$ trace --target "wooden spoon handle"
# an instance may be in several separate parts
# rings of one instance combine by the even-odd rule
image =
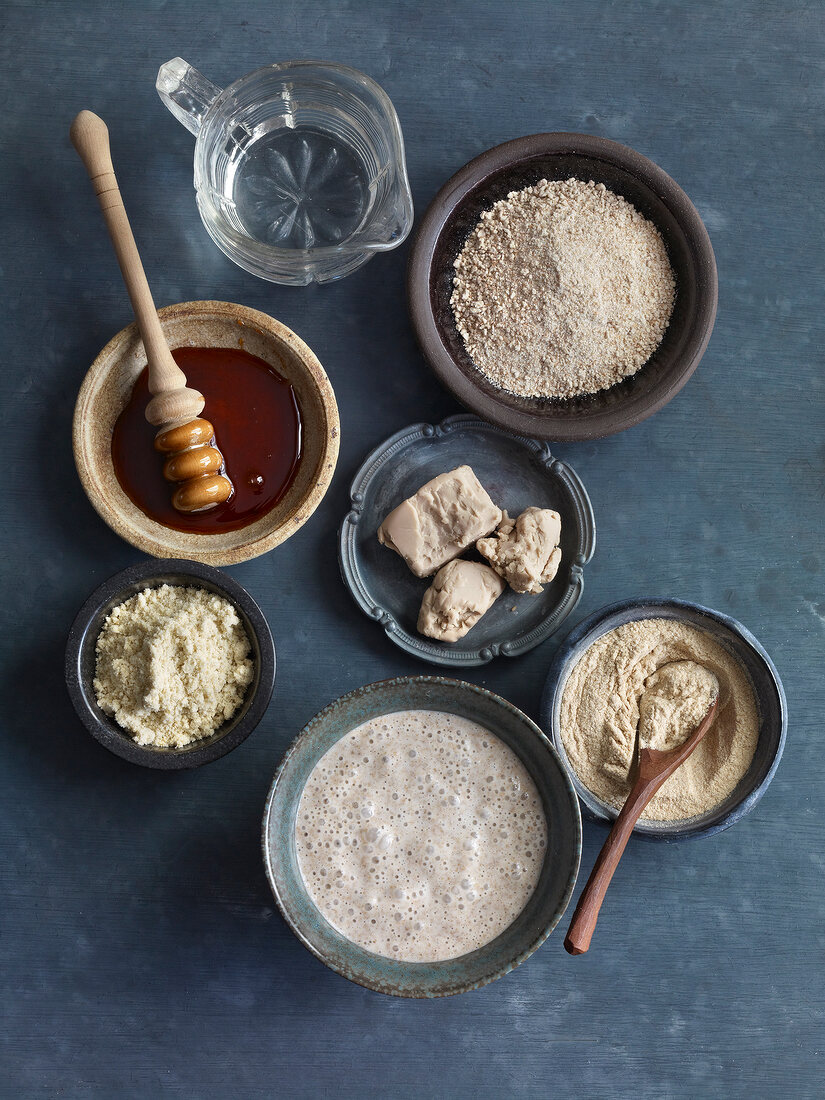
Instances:
[[[639,750],[637,778],[602,848],[583,892],[580,897],[564,942],[565,949],[571,954],[582,954],[588,950],[605,894],[634,827],[646,806],[663,784],[694,750],[712,725],[719,706],[718,696],[712,703],[702,721],[683,744],[670,751],[655,750],[648,747]]]
[[[615,822],[600,852],[583,892],[580,897],[564,942],[565,949],[571,954],[576,955],[584,953],[588,950],[604,897],[635,825],[652,795],[650,778],[639,776]]]
[[[102,211],[140,330],[150,368],[150,389],[152,393],[180,389],[186,386],[186,378],[173,359],[163,332],[119,190],[111,159],[108,130],[103,120],[87,109],[77,115],[70,129],[71,140],[89,174]]]

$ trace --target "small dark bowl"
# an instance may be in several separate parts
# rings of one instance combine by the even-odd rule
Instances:
[[[717,271],[711,243],[697,211],[683,190],[656,164],[624,145],[598,137],[573,132],[529,135],[500,145],[472,160],[442,187],[421,220],[411,252],[408,269],[408,297],[412,323],[423,353],[441,382],[472,412],[508,430],[550,441],[589,440],[622,431],[655,413],[678,393],[698,365],[710,338],[717,309]],[[454,261],[483,211],[510,193],[545,179],[562,180],[573,177],[602,184],[631,203],[661,231],[676,278],[677,294],[674,311],[662,342],[645,366],[633,376],[598,394],[563,400],[518,397],[492,385],[472,363],[454,321],[450,304]]]
[[[569,762],[561,736],[559,719],[562,696],[568,677],[587,648],[607,632],[629,622],[653,618],[676,619],[704,631],[736,657],[746,670],[755,694],[760,723],[757,747],[749,770],[731,794],[718,806],[703,815],[677,822],[646,821],[637,824],[633,833],[656,839],[678,839],[709,836],[724,830],[742,819],[754,808],[772,781],[784,749],[787,727],[787,704],[782,684],[772,660],[756,638],[735,619],[691,602],[640,598],[613,604],[596,612],[573,629],[556,653],[547,676],[540,711],[541,721],[568,770],[586,815],[593,819],[608,824],[615,820],[617,811],[597,797],[581,783]]]
[[[420,676],[380,681],[347,693],[318,713],[299,735],[282,760],[269,793],[263,821],[262,844],[267,877],[280,910],[299,941],[329,967],[354,982],[381,993],[418,998],[447,996],[475,989],[505,975],[529,957],[551,933],[566,909],[576,880],[581,852],[581,821],[575,793],[555,750],[535,724],[511,703],[485,689],[460,681],[438,677]],[[515,921],[491,942],[464,956],[438,962],[404,962],[372,953],[347,939],[326,921],[307,892],[298,865],[294,836],[296,815],[306,781],[320,758],[342,737],[371,718],[406,709],[444,711],[466,717],[488,728],[516,753],[532,777],[541,796],[548,827],[548,847],[536,889]]]
[[[274,686],[276,658],[271,632],[260,608],[242,586],[215,568],[186,559],[149,560],[130,567],[113,576],[93,592],[78,613],[70,630],[66,649],[65,674],[69,695],[78,715],[91,734],[110,751],[130,762],[152,768],[168,770],[194,768],[224,756],[248,737],[266,712]],[[106,617],[114,607],[148,587],[158,587],[163,584],[200,587],[224,597],[234,605],[244,625],[252,647],[256,674],[237,713],[211,736],[181,749],[155,748],[140,745],[98,706],[93,685],[96,659],[95,650],[97,639]]]

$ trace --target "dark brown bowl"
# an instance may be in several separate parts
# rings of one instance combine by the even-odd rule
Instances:
[[[698,365],[709,340],[716,314],[718,284],[715,260],[708,234],[693,204],[679,186],[656,164],[624,145],[595,136],[572,133],[546,133],[519,138],[490,149],[467,164],[442,187],[424,215],[415,237],[408,268],[408,295],[411,318],[421,349],[439,379],[468,410],[505,429],[544,440],[563,441],[599,438],[631,427],[659,410],[678,393]],[[564,400],[520,397],[493,386],[474,366],[456,329],[450,304],[455,259],[482,212],[511,192],[536,183],[543,178],[564,180],[573,177],[602,184],[625,198],[658,227],[665,242],[676,279],[677,293],[673,316],[659,348],[637,374],[598,394]]]

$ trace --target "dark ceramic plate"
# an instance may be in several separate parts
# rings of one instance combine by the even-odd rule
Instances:
[[[368,685],[346,694],[317,714],[300,734],[283,759],[270,789],[263,821],[262,844],[267,875],[278,906],[298,939],[326,965],[354,982],[385,994],[412,997],[435,997],[455,994],[479,987],[513,970],[542,944],[561,918],[573,892],[581,853],[581,823],[576,795],[552,745],[529,718],[503,698],[469,683],[438,677],[415,677],[389,680]],[[439,963],[406,963],[374,954],[348,941],[325,920],[306,891],[297,862],[294,839],[295,820],[304,785],[319,759],[344,735],[374,717],[406,709],[446,711],[476,721],[504,741],[524,763],[540,793],[548,826],[548,848],[539,882],[525,908],[512,925],[490,943],[469,954]]]
[[[717,307],[717,271],[708,233],[688,196],[660,167],[626,146],[599,137],[572,133],[547,133],[520,138],[495,147],[471,161],[443,186],[421,220],[411,251],[408,270],[408,296],[412,322],[422,351],[442,383],[471,411],[509,430],[547,440],[583,440],[601,437],[626,429],[653,414],[675,396],[696,368],[710,338]],[[544,178],[562,180],[573,177],[601,183],[627,199],[661,231],[676,278],[677,296],[674,312],[662,343],[646,365],[632,377],[595,395],[566,400],[523,398],[496,388],[475,368],[456,329],[450,305],[454,261],[482,213],[513,190],[519,190]]]
[[[257,726],[269,704],[275,680],[275,648],[268,625],[259,607],[242,586],[215,568],[185,559],[153,560],[131,566],[112,577],[92,593],[77,615],[70,631],[66,649],[65,676],[70,697],[80,719],[95,738],[112,752],[133,763],[164,770],[193,768],[217,759],[238,746]],[[249,686],[243,703],[235,715],[211,736],[181,749],[156,748],[140,745],[98,707],[93,686],[96,642],[105,618],[114,607],[148,587],[158,587],[163,584],[202,587],[227,599],[235,606],[250,639],[255,666],[255,678]]]
[[[638,834],[659,839],[677,839],[712,835],[736,823],[754,808],[771,782],[783,753],[787,727],[787,705],[781,680],[770,657],[755,637],[741,624],[732,618],[694,603],[675,600],[635,599],[605,607],[582,622],[568,635],[555,655],[547,677],[541,707],[541,720],[566,766],[586,813],[595,820],[610,824],[617,817],[617,811],[596,797],[579,781],[568,760],[560,734],[559,721],[561,701],[567,678],[587,648],[605,633],[628,622],[651,618],[677,619],[706,632],[737,657],[749,676],[756,697],[760,721],[760,731],[755,755],[749,770],[729,797],[720,805],[708,813],[680,822],[640,822],[633,831]]]
[[[595,544],[594,518],[588,495],[573,469],[553,457],[547,445],[512,435],[469,415],[458,415],[437,425],[417,424],[396,433],[368,456],[350,487],[352,507],[340,530],[339,558],[343,578],[362,611],[381,624],[390,640],[407,652],[435,664],[467,667],[484,664],[500,654],[515,657],[535,647],[553,633],[577,604],[583,589],[583,568],[593,555]],[[416,578],[398,554],[379,544],[376,531],[388,513],[435,475],[469,463],[496,504],[515,518],[526,506],[550,507],[560,513],[562,561],[557,575],[540,595],[516,594],[508,586],[490,610],[464,638],[455,643],[440,643],[417,634],[416,625],[422,598],[432,579]],[[462,556],[481,558],[471,552]]]

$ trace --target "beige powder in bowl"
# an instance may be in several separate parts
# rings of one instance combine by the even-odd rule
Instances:
[[[179,748],[212,735],[239,710],[254,673],[250,642],[235,606],[226,599],[201,587],[164,585],[146,589],[115,607],[107,617],[97,641],[94,688],[99,706],[140,744],[157,748]]]
[[[711,729],[681,767],[668,779],[646,808],[641,820],[664,821],[684,820],[711,811],[731,793],[748,770],[755,752],[760,728],[755,693],[740,661],[707,633],[681,621],[665,619],[648,619],[627,623],[601,636],[588,648],[570,674],[563,690],[560,717],[560,733],[567,757],[580,782],[599,799],[617,809],[622,806],[630,790],[629,774],[633,765],[640,722],[640,703],[661,669],[676,662],[692,662],[708,672],[718,681],[719,708]],[[706,711],[708,703],[705,698],[695,713]]]
[[[573,178],[563,181],[543,181],[511,193],[484,212],[457,257],[451,302],[456,326],[476,367],[493,385],[524,397],[570,398],[600,391],[639,371],[657,348],[669,323],[675,301],[675,280],[661,233],[631,203],[602,185]]]

